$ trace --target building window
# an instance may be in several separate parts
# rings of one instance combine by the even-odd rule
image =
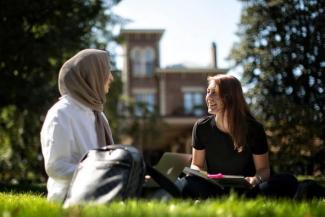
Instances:
[[[184,92],[184,111],[186,115],[192,115],[199,116],[203,115],[203,97],[202,92]]]
[[[144,71],[142,65],[142,50],[140,48],[136,47],[133,50],[132,48],[131,54],[132,66],[132,70],[135,76],[136,75],[144,75]]]
[[[142,116],[147,113],[153,113],[154,111],[155,101],[155,97],[154,93],[137,93],[139,94],[135,94],[135,115],[138,116]]]
[[[148,76],[152,76],[154,69],[154,50],[152,48],[148,47],[145,50],[145,67],[146,75]]]
[[[154,49],[150,47],[140,48],[142,47],[135,46],[131,51],[130,55],[132,67],[132,71],[134,76],[138,76],[140,77],[147,76],[151,76],[153,75],[155,54]]]

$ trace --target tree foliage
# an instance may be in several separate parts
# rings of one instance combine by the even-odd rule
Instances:
[[[120,119],[123,120],[124,124],[120,124],[121,137],[122,137],[132,145],[143,151],[144,158],[146,162],[151,164],[156,161],[156,164],[161,156],[159,152],[163,152],[161,145],[163,141],[164,137],[162,132],[166,132],[167,124],[163,120],[159,114],[158,108],[156,106],[153,110],[148,103],[142,102],[136,102],[133,100],[124,97],[124,105],[122,106],[123,110]]]
[[[39,180],[43,177],[39,173],[43,166],[40,148],[39,134],[41,125],[47,110],[59,96],[57,85],[57,78],[59,69],[63,62],[79,50],[90,47],[105,48],[108,40],[112,39],[111,29],[114,24],[118,23],[120,18],[114,15],[110,10],[119,0],[104,1],[100,0],[44,0],[40,1],[24,0],[2,0],[0,4],[0,94],[0,172],[0,181],[17,180]]]
[[[325,1],[321,0],[241,0],[244,4],[238,34],[241,41],[233,47],[231,58],[243,68],[243,79],[247,86],[251,106],[265,123],[270,137],[271,151],[277,154],[275,158],[283,163],[293,164],[296,159],[303,159],[303,156],[311,156],[320,150],[325,140],[325,70]]]

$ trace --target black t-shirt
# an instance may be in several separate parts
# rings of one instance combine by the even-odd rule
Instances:
[[[244,147],[244,149],[241,153],[234,149],[234,145],[231,136],[217,128],[214,115],[203,118],[197,121],[194,126],[192,135],[193,147],[198,150],[205,150],[206,154],[207,173],[222,173],[228,175],[233,175],[254,176],[256,171],[253,159],[253,155],[265,154],[268,150],[266,135],[262,124],[254,120],[249,120],[248,123],[247,143]]]

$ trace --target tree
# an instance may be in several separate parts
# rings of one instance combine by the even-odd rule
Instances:
[[[275,157],[283,163],[292,164],[295,159],[303,159],[303,156],[311,156],[320,150],[325,140],[325,70],[325,1],[319,0],[241,0],[244,4],[238,34],[240,38],[240,42],[234,46],[231,55],[237,66],[242,66],[244,83],[249,87],[248,96],[251,105],[259,116],[266,124],[270,139],[271,151],[278,153]]]
[[[147,163],[153,164],[152,163],[157,161],[161,157],[162,147],[164,137],[162,132],[166,132],[167,125],[162,119],[156,106],[152,107],[152,105],[145,102],[137,102],[130,98],[124,96],[119,102],[119,122],[118,130],[122,143],[133,145],[143,152],[144,157]]]
[[[105,48],[108,40],[112,40],[111,27],[120,22],[120,18],[111,12],[111,8],[121,0],[104,1],[100,0],[44,0],[40,1],[22,0],[2,0],[0,4],[0,87],[0,135],[0,172],[0,181],[40,180],[44,177],[39,174],[43,165],[41,155],[39,137],[40,128],[46,111],[59,96],[57,85],[57,78],[59,69],[63,62],[79,50],[90,47]]]

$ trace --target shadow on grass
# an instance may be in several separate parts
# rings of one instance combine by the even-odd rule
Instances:
[[[47,194],[46,185],[44,184],[34,184],[26,182],[27,183],[13,184],[9,184],[1,182],[0,183],[0,192],[4,192],[21,193],[28,193],[45,195]]]

